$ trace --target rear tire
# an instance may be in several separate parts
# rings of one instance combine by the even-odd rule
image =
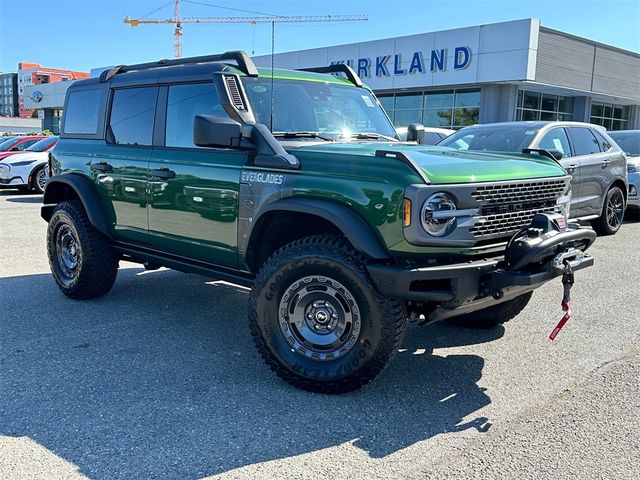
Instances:
[[[286,245],[274,253],[259,270],[250,299],[249,317],[251,334],[259,352],[267,364],[278,376],[295,387],[319,393],[344,393],[360,388],[378,375],[393,357],[401,344],[406,324],[403,301],[383,297],[371,281],[359,255],[343,237],[334,235],[321,235],[303,238]]]
[[[468,328],[489,329],[494,328],[509,321],[518,315],[526,306],[530,300],[533,292],[529,292],[506,302],[458,317],[451,318],[448,321],[456,325]]]
[[[89,220],[81,202],[77,201],[63,201],[56,207],[49,222],[47,233],[47,244],[50,267],[56,282],[63,293],[67,296],[74,299],[89,299],[101,296],[109,292],[115,282],[118,266],[118,259],[109,244],[108,240],[93,227]]]
[[[600,235],[613,235],[620,229],[623,221],[625,208],[625,197],[620,187],[614,186],[607,192],[601,216],[596,220],[592,224],[595,231]]]

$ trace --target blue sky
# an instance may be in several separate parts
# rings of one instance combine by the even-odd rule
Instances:
[[[532,17],[540,18],[542,25],[636,52],[640,51],[640,0],[489,0],[461,1],[411,0],[358,0],[326,1],[300,0],[256,1],[192,0],[197,2],[281,15],[368,14],[369,20],[365,22],[276,25],[276,52],[318,47]],[[0,71],[16,71],[18,61],[38,63],[44,66],[88,71],[94,67],[125,63],[135,63],[173,56],[173,27],[169,25],[140,26],[134,29],[122,23],[123,16],[142,17],[170,0],[0,0]],[[185,25],[183,31],[184,56],[200,55],[241,48],[256,55],[269,53],[271,37],[269,25]],[[182,16],[244,16],[249,14],[183,1]],[[173,14],[172,5],[152,13],[149,18],[167,18]]]

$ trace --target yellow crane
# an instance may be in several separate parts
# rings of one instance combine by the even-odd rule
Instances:
[[[136,19],[126,16],[122,21],[134,27],[145,24],[175,24],[174,37],[174,56],[178,58],[182,57],[182,24],[197,24],[214,23],[235,24],[246,23],[250,24],[267,23],[272,24],[272,30],[276,23],[328,22],[365,21],[369,18],[365,15],[331,15],[309,16],[256,16],[252,17],[248,16],[228,17],[181,17],[180,10],[180,0],[173,0],[174,8],[174,13],[173,17],[166,19]]]

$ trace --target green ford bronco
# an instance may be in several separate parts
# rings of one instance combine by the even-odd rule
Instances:
[[[526,306],[533,290],[566,271],[590,266],[594,259],[584,252],[595,239],[594,231],[566,223],[571,177],[544,152],[510,155],[493,152],[462,152],[420,144],[420,125],[411,126],[408,142],[402,143],[376,97],[345,64],[294,71],[258,69],[243,51],[225,54],[113,67],[97,77],[75,82],[67,91],[60,140],[50,156],[49,175],[41,213],[48,225],[48,255],[53,276],[65,296],[83,300],[106,294],[115,282],[119,260],[137,262],[152,270],[161,266],[206,275],[252,288],[249,309],[250,332],[262,357],[281,378],[298,387],[317,392],[339,393],[357,389],[378,375],[400,347],[407,320],[434,321],[448,319],[474,326],[496,326],[516,316]]]

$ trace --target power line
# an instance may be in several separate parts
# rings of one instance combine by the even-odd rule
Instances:
[[[246,10],[218,5],[190,0],[183,0],[183,2],[192,4],[201,5],[233,11],[262,15],[275,17],[279,15],[277,15],[268,13]]]

